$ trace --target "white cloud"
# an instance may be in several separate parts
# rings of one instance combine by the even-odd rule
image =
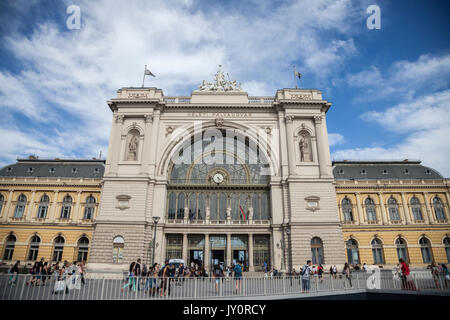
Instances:
[[[162,88],[166,95],[185,94],[197,87],[203,79],[211,79],[219,64],[246,88],[250,95],[273,95],[279,87],[292,86],[291,64],[300,57],[301,64],[297,67],[324,80],[328,74],[340,68],[345,59],[356,52],[351,31],[360,13],[350,8],[353,1],[313,0],[284,3],[278,6],[258,6],[257,14],[236,11],[224,12],[211,6],[204,10],[198,10],[194,1],[186,0],[181,4],[176,1],[76,1],[81,10],[81,30],[65,30],[65,21],[46,22],[41,24],[26,37],[18,32],[19,28],[2,39],[13,55],[25,68],[18,74],[0,73],[0,111],[9,117],[14,113],[19,113],[31,119],[36,127],[45,123],[49,136],[38,141],[35,134],[16,120],[17,127],[6,137],[16,140],[1,157],[12,162],[17,154],[36,153],[41,156],[91,156],[101,149],[106,153],[112,115],[106,104],[119,87],[140,86],[144,63],[148,64],[150,70],[158,77],[147,79],[146,85]],[[24,12],[33,10],[24,7]],[[2,125],[3,132],[8,130]]]
[[[393,145],[384,145],[372,147],[355,148],[343,149],[333,152],[334,159],[420,159],[425,164],[439,171],[445,176],[450,176],[450,163],[448,160],[450,153],[450,145],[449,141],[450,133],[450,90],[443,91],[420,97],[412,101],[403,103],[390,108],[382,112],[368,112],[362,115],[362,120],[375,122],[387,130],[396,133],[402,133],[407,135],[405,139]],[[374,141],[382,145],[382,141]]]
[[[328,133],[329,146],[331,147],[337,145],[343,144],[345,141],[344,136],[338,133]]]

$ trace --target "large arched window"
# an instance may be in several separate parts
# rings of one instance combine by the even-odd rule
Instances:
[[[413,215],[414,220],[418,221],[422,221],[423,219],[422,211],[420,202],[418,198],[414,196],[414,197],[411,198],[410,203],[411,208]]]
[[[321,239],[317,237],[313,237],[311,241],[311,245],[312,261],[313,264],[321,264],[325,263],[323,251],[323,244]]]
[[[95,199],[91,194],[90,196],[86,198],[86,203],[84,213],[84,219],[86,220],[90,220],[94,218],[95,204],[96,203]],[[84,261],[82,260],[77,260],[80,261]]]
[[[175,219],[176,215],[176,193],[174,192],[170,192],[168,198],[168,219]]]
[[[47,215],[49,204],[49,198],[45,193],[41,198],[40,200],[37,214],[37,218],[40,219],[45,219]]]
[[[12,260],[15,247],[16,239],[16,237],[12,234],[10,234],[6,239],[5,248],[3,256],[3,260],[8,261]]]
[[[439,221],[445,221],[445,216],[443,204],[440,198],[436,196],[436,197],[433,198],[433,206],[436,218]]]
[[[62,206],[60,218],[63,219],[69,219],[71,210],[72,202],[72,198],[68,195],[64,197]]]
[[[425,237],[421,237],[423,238],[420,238],[419,243],[421,247],[421,251],[422,255],[423,263],[430,263],[433,261],[433,257],[432,253],[431,244],[429,240]]]
[[[27,200],[26,196],[24,194],[20,194],[22,195],[19,195],[16,205],[14,213],[14,218],[23,218]]]
[[[396,245],[398,259],[402,259],[406,262],[409,263],[409,258],[406,241],[401,237],[398,237],[395,242],[395,246]]]
[[[348,263],[356,265],[356,264],[360,264],[359,252],[358,243],[353,239],[349,239],[346,243],[347,251]]]
[[[89,240],[87,237],[83,236],[78,240],[78,244],[77,246],[78,250],[77,257],[77,261],[81,262],[86,261],[87,261],[89,249]]]
[[[52,261],[56,262],[60,262],[62,260],[64,247],[65,241],[63,237],[61,236],[59,236],[55,238],[54,243],[52,259]]]
[[[365,201],[365,208],[366,212],[367,220],[371,222],[376,222],[377,220],[376,213],[376,209],[374,201],[372,198],[368,197]]]
[[[445,247],[446,256],[447,258],[447,262],[450,262],[450,236],[449,238],[448,236],[444,238],[443,243]]]
[[[40,238],[39,236],[35,235],[31,238],[27,260],[32,261],[36,261],[38,257],[39,248],[41,239]]]
[[[351,200],[346,197],[342,200],[342,209],[344,217],[344,221],[347,222],[353,221],[352,205]]]
[[[374,238],[371,243],[373,256],[374,264],[384,264],[384,256],[383,247],[382,243],[380,239]]]
[[[390,219],[392,221],[400,221],[400,218],[398,206],[396,199],[391,196],[388,200],[388,207]]]
[[[0,196],[0,215],[2,214],[2,210],[4,202],[4,197],[1,193]]]
[[[113,250],[112,257],[113,263],[122,263],[123,261],[124,240],[125,239],[121,236],[116,236],[113,240]]]
[[[174,152],[168,168],[169,182],[167,186],[168,202],[166,209],[166,213],[169,220],[173,218],[173,204],[174,200],[173,191],[177,196],[177,214],[183,215],[184,207],[188,208],[188,223],[194,223],[198,220],[206,220],[206,212],[209,211],[209,217],[212,223],[225,223],[228,212],[233,223],[249,219],[249,213],[253,211],[253,220],[269,220],[271,215],[270,198],[270,179],[271,171],[266,152],[261,149],[258,144],[251,141],[249,137],[239,137],[232,129],[233,136],[227,137],[228,131],[215,128],[214,134],[207,130],[183,141]]]

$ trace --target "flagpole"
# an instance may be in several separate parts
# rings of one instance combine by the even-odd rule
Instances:
[[[296,73],[296,69],[294,64],[294,78],[296,89],[298,89],[297,80]]]
[[[147,65],[145,65],[143,79],[142,88],[144,88],[145,74],[145,73],[147,69]]]

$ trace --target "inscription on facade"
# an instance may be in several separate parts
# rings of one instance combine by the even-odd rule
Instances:
[[[128,98],[132,98],[136,99],[149,98],[148,93],[128,93]]]
[[[313,100],[313,99],[312,95],[308,94],[292,94],[291,97],[292,99],[305,100]]]
[[[211,118],[209,117],[216,118],[247,118],[252,116],[252,114],[250,113],[221,113],[201,112],[193,112],[191,113],[187,113],[188,117],[206,117]]]

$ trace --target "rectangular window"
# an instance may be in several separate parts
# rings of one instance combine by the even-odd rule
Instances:
[[[93,218],[93,209],[95,208],[91,207],[87,207],[85,208],[84,219],[89,220]]]
[[[68,219],[70,215],[70,212],[71,206],[63,206],[61,212],[61,219]]]
[[[14,217],[15,218],[22,218],[24,214],[24,212],[25,206],[23,205],[17,205],[15,210]]]
[[[39,206],[38,212],[38,216],[36,216],[40,219],[45,219],[46,217],[47,212],[48,208],[48,206]]]

